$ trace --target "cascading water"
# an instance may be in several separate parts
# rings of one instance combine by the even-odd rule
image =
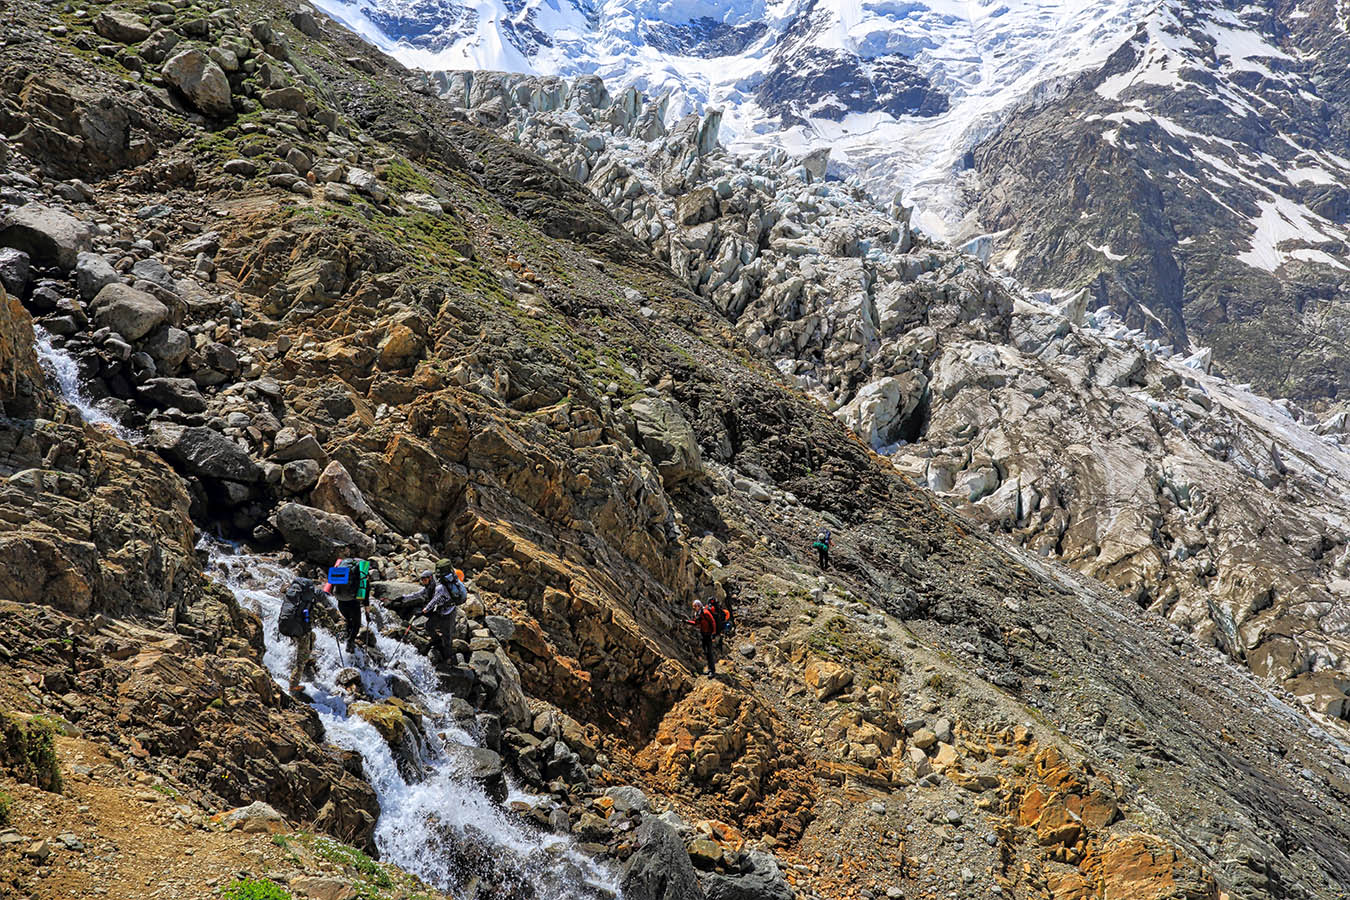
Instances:
[[[464,896],[508,896],[541,900],[612,900],[622,895],[612,876],[573,848],[566,838],[537,832],[509,819],[502,807],[464,773],[450,744],[477,746],[477,739],[462,729],[450,711],[452,697],[441,690],[435,666],[413,646],[379,634],[372,655],[359,647],[354,657],[344,657],[335,635],[319,626],[315,632],[314,679],[304,683],[332,744],[361,753],[366,777],[377,794],[381,810],[374,837],[381,856],[439,888]],[[282,595],[295,573],[273,561],[241,552],[227,544],[210,541],[208,575],[228,587],[243,606],[258,613],[264,624],[265,644],[264,663],[283,690],[289,683],[289,671],[294,652],[291,640],[279,635],[277,625]],[[338,673],[348,666],[359,668],[364,696],[377,700],[393,697],[392,673],[412,688],[414,701],[426,712],[420,768],[425,777],[411,780],[401,771],[395,753],[374,726],[349,711],[350,694],[337,684]],[[371,601],[377,617],[388,615],[378,601]],[[378,656],[383,668],[373,667],[370,656]]]
[[[124,440],[131,440],[136,436],[114,418],[96,406],[88,397],[80,381],[78,364],[69,353],[54,346],[51,335],[35,322],[34,329],[36,338],[35,347],[40,364],[55,383],[66,402],[77,409],[83,421],[88,424],[107,427]]]

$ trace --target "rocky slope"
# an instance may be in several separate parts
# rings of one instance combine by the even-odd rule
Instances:
[[[582,854],[631,900],[885,896],[1336,897],[1350,876],[1344,813],[1350,747],[1256,680],[1118,594],[976,532],[853,436],[787,374],[837,405],[869,380],[871,363],[831,339],[855,334],[869,361],[903,334],[871,324],[867,296],[828,288],[829,279],[870,278],[872,249],[899,267],[887,285],[898,317],[971,342],[1013,334],[1013,296],[969,262],[873,212],[828,255],[814,251],[822,207],[864,203],[821,186],[819,158],[800,167],[797,214],[774,214],[715,148],[715,124],[695,119],[663,137],[664,167],[571,173],[633,205],[616,217],[574,178],[466,119],[425,82],[311,10],[271,3],[51,6],[14,3],[5,51],[0,229],[5,466],[0,700],[16,734],[69,733],[54,743],[61,774],[116,782],[101,761],[182,795],[185,834],[259,819],[326,833],[395,860],[455,896],[602,896],[563,862]],[[277,688],[289,650],[274,634],[275,583],[353,548],[383,574],[374,648],[343,660],[324,616],[313,707]],[[26,849],[76,820],[7,740],[0,761],[16,824],[0,841],[9,888],[35,898],[132,891],[132,874],[193,896],[213,888],[181,868],[164,873]],[[443,554],[465,561],[474,585],[452,659],[433,666],[400,639],[426,642],[394,609],[399,584]],[[718,679],[696,677],[688,602],[724,593],[741,622]],[[30,316],[49,334],[43,357],[78,361],[86,395],[125,435],[86,424],[43,385]],[[366,891],[370,868],[345,865],[324,888],[299,849],[296,867],[272,853],[265,866],[296,895]],[[727,236],[733,248],[839,262],[809,273],[774,262],[759,280],[731,250],[719,285],[706,251]],[[524,866],[482,823],[508,815],[560,861],[553,871]],[[576,94],[622,127],[641,127],[640,103],[587,82]],[[811,567],[808,542],[822,521],[836,528],[835,568]],[[419,784],[483,805],[477,822],[453,804],[416,806]],[[114,805],[85,803],[90,847],[119,822]],[[506,125],[512,109],[503,93],[483,95],[472,118]],[[200,531],[247,542],[237,553],[198,553]],[[411,843],[401,825],[410,809],[433,843]],[[567,144],[568,130],[541,120],[530,126]],[[502,811],[506,781],[531,793]],[[670,205],[643,184],[660,174]]]
[[[970,258],[912,235],[904,209],[879,210],[859,192],[821,178],[826,162],[821,153],[799,160],[773,155],[746,163],[712,145],[717,119],[686,118],[667,137],[658,121],[664,100],[647,102],[631,91],[611,98],[596,79],[565,82],[479,73],[424,85],[455,103],[467,96],[467,118],[498,127],[576,176],[693,288],[734,319],[739,333],[912,478],[1033,552],[1054,557],[1119,588],[1208,644],[1288,687],[1318,713],[1344,718],[1347,658],[1338,611],[1347,587],[1343,415],[1318,422],[1295,406],[1272,404],[1211,374],[1208,351],[1182,359],[1101,307],[1089,315],[1086,291],[1056,303],[1004,283]]]

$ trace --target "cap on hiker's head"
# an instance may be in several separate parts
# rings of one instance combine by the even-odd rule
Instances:
[[[698,600],[693,600],[692,607],[696,612],[702,610],[703,606],[702,602]]]
[[[430,570],[426,570],[421,573],[418,580],[425,581],[430,580],[434,577],[434,573]]]

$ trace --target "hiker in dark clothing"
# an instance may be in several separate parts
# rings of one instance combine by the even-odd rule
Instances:
[[[461,570],[454,570],[453,577],[439,578],[429,570],[422,573],[419,579],[423,590],[414,597],[422,606],[421,613],[427,617],[427,628],[433,640],[433,645],[440,653],[446,663],[454,660],[453,643],[457,608],[467,597],[467,590],[463,584]]]
[[[703,652],[706,660],[707,674],[711,676],[716,676],[716,663],[713,639],[718,630],[717,621],[712,611],[697,599],[693,604],[694,617],[686,622],[698,628],[700,635]]]
[[[313,607],[318,595],[314,582],[303,578],[295,578],[284,593],[278,619],[278,632],[295,640],[295,656],[290,669],[289,690],[292,694],[301,694],[303,689],[301,682],[307,673],[312,674],[313,666],[312,658],[315,640],[313,625]]]
[[[815,541],[812,545],[817,552],[819,565],[822,570],[828,570],[829,566],[829,553],[831,545],[831,534],[829,528],[823,528],[818,534]]]
[[[335,597],[339,611],[345,620],[344,639],[347,654],[354,652],[356,640],[361,628],[362,615],[369,603],[371,574],[369,561],[340,558],[328,573],[329,578],[323,589]]]

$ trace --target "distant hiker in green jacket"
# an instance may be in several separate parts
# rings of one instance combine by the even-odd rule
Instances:
[[[817,551],[819,565],[822,570],[828,570],[829,566],[829,553],[832,541],[830,528],[822,528],[818,534],[815,541],[811,546]]]

